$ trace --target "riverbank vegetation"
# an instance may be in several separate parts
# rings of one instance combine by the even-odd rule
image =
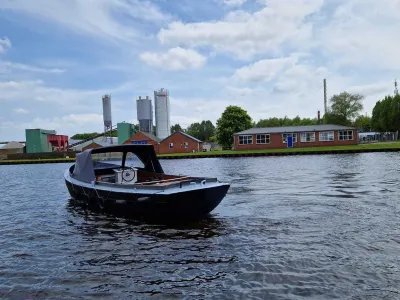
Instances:
[[[400,142],[386,142],[382,143],[374,143],[343,146],[316,147],[296,148],[271,149],[255,150],[221,150],[205,152],[185,153],[179,153],[158,155],[159,159],[171,157],[182,158],[198,157],[200,156],[205,158],[217,156],[222,157],[225,155],[245,156],[254,154],[267,153],[270,155],[286,153],[300,152],[315,153],[340,153],[345,151],[349,151],[358,152],[356,151],[364,152],[380,150],[385,151],[400,151]],[[75,162],[75,158],[57,158],[55,159],[35,159],[13,160],[0,160],[0,165],[13,164],[17,164],[48,163],[66,163]]]
[[[218,155],[229,155],[233,154],[238,155],[244,154],[242,155],[257,153],[267,153],[274,154],[272,153],[293,152],[332,152],[336,152],[340,153],[341,151],[352,150],[356,151],[359,150],[375,150],[379,149],[386,150],[400,150],[400,142],[385,142],[383,143],[373,143],[353,145],[343,146],[312,147],[298,148],[267,149],[257,150],[219,150],[206,152],[184,153],[178,153],[158,155],[159,158],[173,156],[177,157],[204,156],[204,157]]]

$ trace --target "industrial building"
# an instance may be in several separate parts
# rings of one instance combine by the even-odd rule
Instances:
[[[68,147],[68,136],[62,135],[57,135],[55,130],[35,129],[26,129],[26,153],[37,153],[59,151],[66,151]]]
[[[133,135],[134,135],[136,131],[134,125],[130,123],[127,123],[123,122],[121,123],[117,123],[117,124],[118,144],[122,144],[127,140]]]
[[[21,143],[14,141],[12,141],[0,147],[0,159],[6,159],[8,154],[15,154],[24,153],[25,151],[25,145]]]
[[[170,129],[171,126],[170,121],[170,112],[169,91],[162,88],[157,91],[154,91],[155,111],[156,135],[158,138],[163,139],[167,137],[171,134]]]
[[[321,125],[296,126],[280,127],[276,127],[254,128],[239,132],[234,134],[234,149],[238,150],[275,149],[291,147],[298,148],[325,146],[353,145],[358,144],[358,132],[357,128],[338,125],[325,124]]]
[[[142,99],[139,95],[139,99],[135,100],[137,101],[137,119],[139,123],[139,131],[150,133],[153,133],[153,108],[151,100],[147,95],[145,99]]]

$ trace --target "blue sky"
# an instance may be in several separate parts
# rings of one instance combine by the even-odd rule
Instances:
[[[137,123],[135,101],[138,96],[153,96],[153,90],[163,87],[170,90],[172,124],[178,123],[185,127],[194,122],[209,119],[215,123],[227,105],[238,105],[244,108],[256,122],[261,118],[290,116],[315,117],[318,110],[323,111],[323,78],[327,79],[329,97],[345,90],[364,94],[364,112],[370,115],[375,102],[386,95],[393,94],[393,81],[399,74],[400,65],[398,29],[400,29],[400,0],[190,0],[171,1],[167,0],[2,0],[0,7],[0,140],[25,140],[24,128],[56,129],[59,134],[71,134],[103,130],[101,96],[111,92],[113,122],[129,121]]]

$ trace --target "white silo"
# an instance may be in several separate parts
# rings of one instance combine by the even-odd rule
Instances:
[[[104,138],[106,139],[109,134],[110,139],[111,137],[112,122],[111,111],[111,96],[109,95],[103,95],[102,100],[103,108],[103,112],[104,132]]]
[[[154,91],[155,110],[156,136],[161,139],[168,137],[170,134],[170,112],[169,91],[163,88],[156,91]]]
[[[137,117],[139,124],[139,130],[143,132],[152,133],[153,133],[153,108],[151,100],[147,95],[145,99],[142,99],[139,95],[139,99],[137,99]]]

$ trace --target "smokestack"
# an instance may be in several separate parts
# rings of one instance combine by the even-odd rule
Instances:
[[[320,111],[318,109],[318,121],[320,121]]]

